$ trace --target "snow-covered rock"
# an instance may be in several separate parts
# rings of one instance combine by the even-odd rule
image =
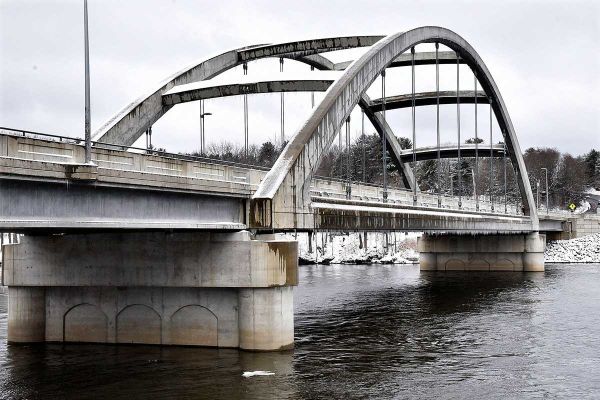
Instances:
[[[307,233],[290,234],[286,235],[298,241],[299,264],[310,264],[314,263],[325,264],[348,264],[395,263],[405,264],[418,262],[418,254],[416,250],[416,238],[419,234],[407,234],[394,232],[384,233],[373,232],[367,234],[367,239],[365,244],[365,233],[349,233],[317,232],[310,241]]]
[[[563,240],[548,242],[545,251],[545,262],[550,263],[600,263],[600,233],[598,233],[574,239],[568,240]]]

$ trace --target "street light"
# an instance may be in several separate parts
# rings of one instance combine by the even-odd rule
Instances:
[[[547,168],[541,168],[545,173],[545,177],[546,195],[546,206],[547,216],[549,213],[549,197],[548,178],[548,172]]]
[[[205,143],[205,135],[204,133],[205,129],[204,124],[204,120],[205,116],[209,116],[213,114],[209,112],[204,112],[204,102],[202,99],[200,102],[200,151],[201,155],[204,155]]]

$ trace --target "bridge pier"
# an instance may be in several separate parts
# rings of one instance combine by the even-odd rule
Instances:
[[[248,232],[226,233],[113,233],[36,236],[24,236],[20,244],[4,246],[3,281],[9,288],[8,341],[12,343],[55,342],[125,343],[229,347],[260,351],[282,350],[293,347],[293,286],[297,285],[297,243],[274,235],[252,238]]]
[[[537,233],[529,234],[508,234],[478,235],[474,236],[450,234],[435,235],[427,234],[418,239],[418,247],[420,258],[420,269],[424,271],[430,270],[441,271],[544,271],[544,260],[545,236]]]

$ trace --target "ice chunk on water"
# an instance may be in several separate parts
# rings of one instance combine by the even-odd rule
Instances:
[[[247,371],[242,374],[243,377],[248,378],[254,376],[266,376],[275,375],[273,372],[269,371],[263,371],[259,370],[257,371]]]

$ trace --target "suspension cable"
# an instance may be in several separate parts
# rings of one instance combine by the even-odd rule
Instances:
[[[350,139],[350,114],[346,120],[346,149],[347,155],[346,159],[347,169],[347,178],[346,195],[347,199],[351,199],[351,162]]]
[[[311,91],[311,108],[314,108],[315,103],[314,92],[315,91]],[[311,65],[311,71],[314,71],[314,66]]]
[[[280,110],[281,116],[280,114],[281,126],[281,143],[282,147],[285,140],[285,127],[284,123],[285,119],[285,99],[284,92],[280,92]],[[284,61],[284,57],[280,57],[280,72],[283,72]]]
[[[414,45],[411,49],[411,63],[412,85],[412,141],[413,169],[416,169],[416,142],[415,107],[415,49]],[[417,205],[417,192],[416,188],[417,186],[416,177],[416,173],[413,173],[413,205]]]
[[[503,156],[503,161],[504,175],[503,180],[504,178],[504,209],[505,215],[507,212],[507,156],[507,147],[505,142],[504,141]]]
[[[382,82],[382,115],[383,121],[382,144],[382,149],[383,171],[383,202],[387,202],[388,193],[387,192],[387,141],[385,135],[386,125],[387,127],[386,118],[386,107],[385,78],[386,74],[385,69],[381,72]]]
[[[441,170],[440,161],[441,157],[440,144],[440,128],[439,107],[440,103],[439,96],[439,59],[438,55],[439,47],[439,43],[435,42],[436,66],[436,120],[437,142],[437,175],[438,207],[441,207]]]
[[[489,188],[491,208],[492,213],[494,211],[493,192],[493,136],[492,117],[493,109],[492,104],[492,100],[490,97],[489,103],[489,107],[490,111],[489,116],[490,143],[490,157],[489,180]]]
[[[362,118],[361,124],[362,146],[362,170],[363,182],[366,182],[366,142],[365,144],[366,137],[365,139],[364,121],[365,117],[364,110],[361,109],[361,120]]]
[[[475,197],[476,207],[476,211],[479,211],[479,198],[477,188],[477,181],[479,177],[478,166],[478,107],[477,84],[478,84],[476,72],[474,70],[474,107],[475,129],[475,166],[474,177],[473,181],[474,185],[473,192]]]
[[[462,192],[461,194],[462,187],[461,154],[461,142],[460,119],[460,86],[459,82],[460,74],[460,57],[457,52],[457,116],[457,122],[458,150],[458,162],[457,166],[458,186],[458,207],[462,209]]]
[[[244,124],[245,154],[246,161],[247,161],[248,155],[249,140],[248,127],[248,95],[244,94],[243,100],[244,114]],[[243,75],[246,76],[248,71],[248,67],[247,63],[243,63]]]
[[[199,104],[200,110],[200,151],[201,155],[204,155],[204,149],[205,151],[204,142],[204,113],[204,100],[200,100]]]

